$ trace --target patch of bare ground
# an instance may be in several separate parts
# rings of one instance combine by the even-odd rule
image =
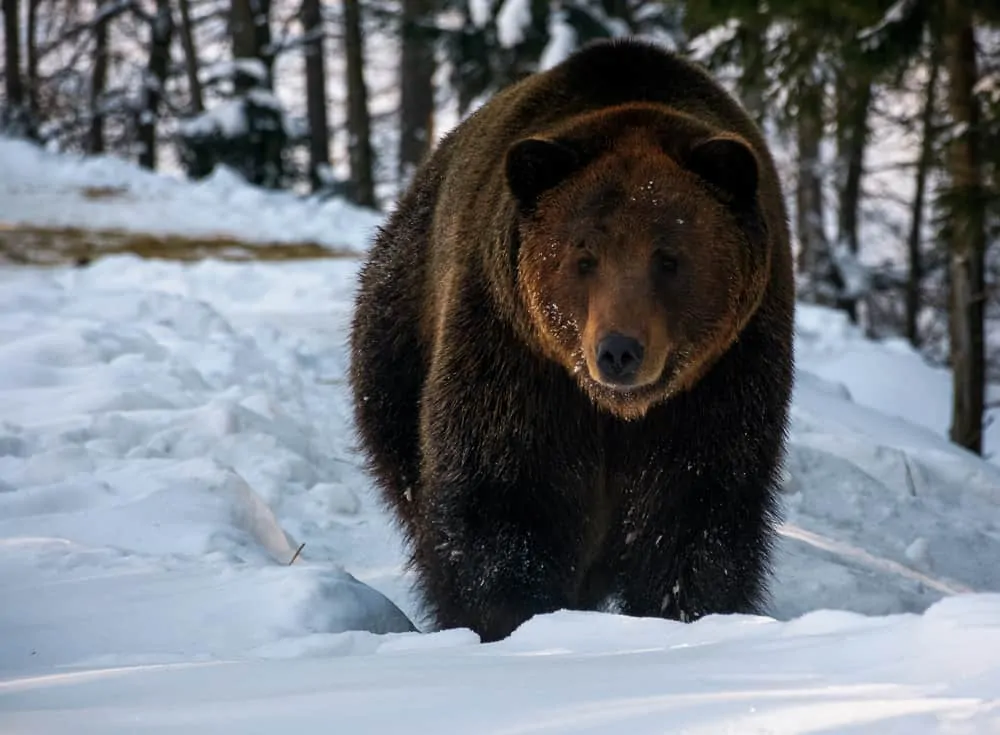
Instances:
[[[206,236],[146,233],[111,229],[95,230],[67,227],[46,227],[0,223],[0,263],[32,265],[58,265],[71,264],[84,265],[98,258],[112,255],[131,254],[144,258],[180,261],[194,261],[210,258],[232,261],[277,261],[350,257],[355,255],[347,249],[330,248],[314,242],[250,242],[227,236]]]

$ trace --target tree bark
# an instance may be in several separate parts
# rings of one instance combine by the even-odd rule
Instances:
[[[108,61],[108,20],[105,10],[110,0],[97,0],[96,9],[97,16],[93,27],[95,44],[90,89],[90,123],[88,132],[86,149],[89,154],[99,154],[104,152],[104,113],[102,106],[106,84]]]
[[[156,0],[156,9],[150,28],[150,53],[143,80],[143,103],[140,107],[138,125],[139,165],[148,169],[154,169],[156,165],[156,128],[163,91],[166,81],[170,55],[170,45],[173,33],[173,22],[169,0]]]
[[[192,113],[197,114],[204,111],[204,102],[203,93],[199,76],[199,62],[190,15],[189,0],[178,0],[178,6],[180,18],[180,24],[179,33],[185,56],[185,71],[188,83],[191,107]]]
[[[434,93],[433,80],[435,69],[434,46],[426,29],[433,9],[433,0],[402,0],[400,79],[400,132],[398,172],[401,185],[405,186],[415,168],[420,164],[430,147],[433,136]]]
[[[18,0],[3,0],[5,55],[5,90],[7,103],[12,111],[23,106],[25,101],[23,79],[21,74],[20,51],[20,43],[19,4]]]
[[[348,144],[353,200],[360,205],[375,208],[373,152],[371,146],[371,126],[363,68],[364,55],[359,0],[345,0],[343,15],[346,70],[348,117],[347,123],[349,140]]]
[[[846,244],[852,253],[857,254],[859,250],[859,213],[865,153],[868,141],[868,122],[872,93],[872,81],[865,72],[849,67],[842,71],[839,87],[840,98],[838,106],[838,190],[838,241]]]
[[[37,23],[39,0],[28,0],[26,38],[26,63],[25,76],[27,87],[28,104],[34,118],[36,119],[39,111],[38,88],[38,57],[37,34]]]
[[[272,46],[271,19],[272,0],[250,0],[254,13],[254,30],[259,57],[264,63],[268,76],[268,86],[273,89],[273,66],[275,55]]]
[[[264,65],[266,76],[265,86],[273,87],[272,80],[273,53],[270,47],[271,42],[270,23],[271,0],[232,0],[230,7],[230,34],[232,41],[232,54],[234,59],[259,59]]]
[[[318,190],[324,181],[319,169],[329,166],[329,149],[330,141],[327,111],[326,76],[325,68],[324,41],[325,30],[323,24],[320,0],[302,0],[302,25],[309,42],[305,50],[305,72],[307,112],[310,132],[309,148],[310,160],[310,180],[313,191]]]
[[[815,301],[819,296],[819,283],[828,277],[827,270],[829,266],[829,245],[823,225],[823,208],[820,148],[822,137],[822,91],[818,83],[809,82],[800,90],[797,129],[798,173],[796,187],[796,230],[800,246],[798,261],[799,271],[807,275],[810,284],[811,296]]]
[[[922,302],[921,295],[924,272],[921,229],[923,225],[928,175],[934,159],[934,144],[935,138],[934,117],[936,102],[936,93],[941,64],[939,42],[934,38],[931,45],[927,90],[921,117],[921,148],[917,162],[915,188],[910,229],[907,240],[909,264],[906,292],[906,335],[913,347],[921,347],[921,338],[918,321]]]
[[[953,375],[953,410],[950,436],[952,441],[976,453],[982,453],[982,433],[985,379],[984,330],[985,285],[984,278],[986,238],[985,231],[985,201],[980,160],[980,116],[974,90],[978,74],[974,34],[970,6],[963,0],[944,0],[944,46],[949,81],[948,96],[952,120],[957,128],[950,144],[949,157],[952,191],[950,219],[950,352]]]

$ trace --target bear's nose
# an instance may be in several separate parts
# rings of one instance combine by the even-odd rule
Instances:
[[[603,379],[610,383],[621,384],[629,383],[637,371],[643,359],[644,349],[638,340],[618,333],[612,333],[600,340],[597,349],[597,365]]]

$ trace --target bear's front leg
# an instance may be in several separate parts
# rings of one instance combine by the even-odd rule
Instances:
[[[565,382],[539,376],[514,345],[503,348],[495,326],[489,337],[501,346],[474,359],[466,352],[455,350],[444,356],[422,396],[420,493],[416,499],[418,524],[413,547],[413,560],[419,588],[433,621],[441,628],[469,627],[487,641],[501,639],[532,616],[572,606],[579,575],[577,567],[585,522],[584,491],[591,483],[600,449]],[[545,401],[564,406],[559,411]]]
[[[532,485],[525,482],[502,483],[482,477],[483,467],[462,478],[441,478],[425,489],[421,509],[422,526],[413,556],[421,590],[438,628],[469,627],[486,642],[502,639],[532,616],[569,607],[568,587],[572,574],[571,551],[563,534],[569,519],[560,517],[539,505],[539,494],[531,492]]]
[[[660,500],[634,533],[634,541],[627,551],[623,601],[627,614],[641,616],[656,616],[688,622],[710,614],[761,614],[766,600],[767,582],[775,516],[770,483],[748,481],[723,484],[681,473],[672,477],[668,487],[653,492]]]

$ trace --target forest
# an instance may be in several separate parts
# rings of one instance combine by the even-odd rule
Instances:
[[[29,139],[54,150],[121,156],[146,167],[201,180],[224,165],[257,187],[292,190],[302,197],[342,197],[364,207],[387,212],[431,145],[500,87],[558,63],[576,48],[598,39],[634,35],[648,38],[698,60],[720,77],[757,120],[778,153],[795,237],[799,300],[840,309],[873,339],[904,340],[953,374],[950,439],[973,452],[983,453],[983,428],[1000,395],[989,390],[1000,378],[1000,4],[993,0],[760,0],[208,0],[3,0],[4,19],[0,135]]]

